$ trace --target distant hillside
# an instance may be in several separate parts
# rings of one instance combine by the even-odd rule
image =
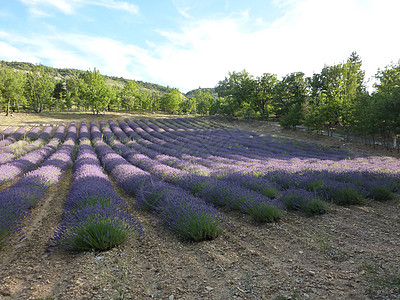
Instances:
[[[173,88],[162,86],[157,84],[151,83],[135,80],[126,79],[121,77],[110,76],[102,74],[109,85],[117,85],[122,87],[126,85],[128,82],[133,81],[137,83],[140,89],[146,89],[164,93],[170,92]],[[52,77],[62,80],[73,76],[77,76],[86,71],[76,69],[68,68],[55,68],[47,66],[43,66]],[[26,71],[30,71],[34,69],[36,65],[32,63],[24,62],[11,62],[1,61],[0,65],[4,66],[18,70]]]
[[[213,95],[217,92],[215,92],[215,88],[200,88],[199,86],[199,88],[189,91],[185,94],[186,97],[190,97],[189,98],[194,96],[197,91],[201,91],[205,93],[206,92],[211,93],[209,94]]]

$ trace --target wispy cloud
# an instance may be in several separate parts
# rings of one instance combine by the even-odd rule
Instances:
[[[23,4],[29,7],[31,13],[37,16],[44,15],[48,15],[45,11],[46,8],[54,8],[66,14],[73,14],[77,8],[87,5],[91,5],[100,6],[110,9],[119,10],[124,11],[131,14],[137,14],[139,10],[138,6],[131,3],[125,1],[107,0],[20,0]]]
[[[0,42],[0,58],[10,61],[25,61],[35,63],[41,63],[59,68],[72,68],[86,70],[95,68],[99,69],[102,74],[117,76],[133,79],[143,80],[143,76],[149,76],[146,72],[142,65],[142,61],[148,61],[148,54],[144,50],[132,45],[122,43],[108,38],[84,35],[82,34],[54,33],[50,35],[33,34],[29,36],[20,36],[0,31],[0,39],[5,42]]]
[[[239,14],[216,20],[205,19],[186,24],[179,32],[159,32],[168,38],[168,42],[157,47],[156,55],[146,66],[151,74],[157,74],[157,80],[182,87],[213,86],[227,75],[227,71],[239,71],[245,68],[251,73],[257,75],[267,72],[283,76],[295,71],[302,71],[311,76],[313,72],[320,72],[325,64],[331,65],[345,61],[352,51],[357,51],[361,57],[368,77],[373,76],[378,68],[385,66],[393,60],[400,58],[400,40],[395,37],[395,32],[400,26],[400,20],[395,16],[400,9],[400,2],[396,0],[372,0],[364,2],[355,0],[299,0],[280,0],[278,4],[284,7],[284,15],[268,26],[254,30],[247,30],[246,25],[252,25],[254,21],[249,14]]]
[[[150,40],[145,47],[104,37],[53,31],[46,35],[19,36],[15,33],[9,34],[0,31],[0,58],[8,60],[19,60],[43,63],[57,67],[66,67],[82,69],[97,68],[104,74],[137,79],[177,87],[184,91],[199,87],[213,87],[231,71],[240,71],[245,68],[253,75],[260,75],[265,72],[274,73],[280,77],[300,70],[311,76],[313,72],[320,72],[325,64],[331,65],[345,61],[352,51],[357,51],[361,57],[368,77],[373,76],[377,70],[400,58],[400,41],[397,37],[397,28],[400,28],[400,19],[396,16],[400,8],[400,2],[396,0],[372,0],[361,2],[357,0],[303,0],[295,2],[290,0],[290,9],[285,9],[284,16],[266,24],[253,18],[250,12],[212,19],[186,19],[179,30],[158,30],[164,41]],[[77,2],[89,4],[89,0],[71,1],[73,10]],[[91,1],[99,3],[115,4],[116,1],[98,1]],[[33,3],[48,3],[44,0],[33,0]],[[261,26],[253,26],[257,21]]]

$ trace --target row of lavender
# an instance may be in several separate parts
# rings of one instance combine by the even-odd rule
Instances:
[[[81,124],[79,149],[74,168],[74,181],[66,203],[63,220],[52,241],[68,249],[80,250],[93,249],[106,250],[124,241],[133,233],[141,236],[143,231],[139,223],[125,212],[126,204],[113,189],[112,185],[103,171],[98,158],[111,176],[128,194],[135,195],[139,207],[150,210],[160,219],[160,223],[183,237],[194,240],[212,239],[220,234],[225,218],[213,205],[224,206],[250,214],[259,222],[272,221],[281,219],[281,209],[301,210],[310,215],[327,212],[327,205],[321,200],[330,200],[339,204],[362,203],[366,197],[382,200],[390,198],[399,188],[399,160],[384,159],[391,164],[379,169],[374,159],[357,158],[341,151],[315,148],[310,145],[276,140],[271,137],[238,131],[231,131],[206,124],[184,120],[138,120],[115,123],[111,120],[108,124],[100,122],[102,132],[95,123],[91,124],[92,141],[85,123]],[[45,149],[51,149],[51,142],[64,135],[61,125],[47,146],[2,166],[7,174],[4,182],[39,166],[49,156],[44,154],[41,159],[30,159],[34,153],[49,153]],[[3,193],[0,210],[8,216],[0,229],[0,244],[9,233],[18,229],[28,210],[21,204],[22,209],[13,211],[12,199],[9,195]],[[20,198],[29,203],[29,195],[22,193]],[[18,191],[18,183],[5,192]],[[301,165],[291,166],[300,161]],[[271,168],[271,159],[275,164]],[[305,153],[299,154],[300,148]],[[103,136],[108,145],[102,141]],[[286,154],[273,155],[282,152]]]
[[[19,130],[15,131],[13,137],[8,137],[0,147],[0,165],[10,162],[22,156],[31,151],[36,150],[43,146],[51,138],[51,134],[53,130],[53,126],[48,126],[39,134],[41,127],[36,127],[29,131],[25,136],[23,140],[20,140],[21,133],[18,133]],[[26,130],[23,127],[22,130]]]
[[[350,184],[354,185],[353,190],[357,187],[366,190],[365,196],[379,200],[384,200],[391,197],[391,192],[398,191],[399,187],[399,177],[400,163],[398,159],[385,157],[352,157],[342,151],[345,154],[335,159],[326,154],[326,157],[317,157],[310,159],[300,159],[296,155],[287,160],[293,165],[290,169],[280,167],[286,161],[281,159],[276,162],[277,169],[284,173],[284,177],[281,181],[284,186],[290,185],[292,186],[312,188],[312,189],[319,188],[320,192],[331,192],[342,189],[336,185]],[[274,173],[268,166],[261,170],[262,177],[267,178],[274,177]],[[293,143],[287,143],[283,149],[291,147]],[[346,190],[353,189],[347,186],[342,188]],[[337,201],[346,203],[346,200],[337,199]],[[186,125],[190,127],[190,123],[185,121]],[[250,177],[242,178],[245,180]],[[268,139],[273,140],[270,136]],[[325,160],[329,157],[329,161]],[[327,152],[325,149],[323,153]]]
[[[263,222],[269,222],[277,220],[281,217],[280,207],[284,206],[294,210],[301,210],[309,215],[325,213],[327,209],[326,205],[315,195],[309,192],[305,192],[299,195],[291,191],[285,193],[278,199],[273,199],[277,190],[275,186],[262,180],[257,180],[250,185],[254,191],[248,189],[249,185],[241,185],[240,183],[229,180],[221,180],[209,176],[197,175],[201,173],[211,174],[206,167],[182,161],[175,157],[164,154],[153,150],[158,148],[148,141],[143,139],[134,132],[133,128],[140,132],[131,121],[127,121],[131,127],[121,122],[119,128],[114,122],[109,121],[110,127],[120,140],[124,141],[128,140],[127,134],[138,143],[128,142],[126,144],[136,151],[146,155],[145,158],[131,162],[173,184],[177,185],[202,198],[219,206],[226,206],[235,210],[239,210],[252,216],[256,221]],[[152,149],[147,148],[139,143],[143,143]],[[177,169],[168,165],[170,164],[176,165]],[[301,200],[301,204],[297,203]],[[193,172],[188,172],[187,169]]]
[[[66,200],[61,224],[57,229],[54,236],[51,240],[51,244],[60,246],[68,250],[81,251],[94,249],[99,250],[107,250],[126,241],[129,236],[134,235],[141,237],[143,234],[143,229],[140,223],[125,211],[127,206],[123,200],[115,191],[108,177],[104,172],[94,150],[91,145],[90,136],[87,125],[82,121],[80,128],[79,135],[79,145],[74,166],[73,182],[68,196]]]
[[[104,123],[102,123],[103,131],[105,138],[113,147],[116,151],[112,149],[105,143],[101,139],[102,135],[98,127],[92,122],[92,139],[98,155],[105,167],[112,177],[128,194],[136,196],[136,201],[139,207],[150,211],[160,219],[160,224],[165,227],[168,228],[183,238],[197,241],[214,238],[219,235],[222,230],[222,226],[225,221],[225,217],[211,205],[198,198],[191,195],[182,189],[171,184],[167,183],[146,171],[135,166],[135,162],[148,159],[145,156],[133,151],[123,144],[117,141],[110,131],[105,131]]]
[[[359,158],[348,159],[349,155],[343,152],[333,151],[335,157],[330,157],[329,163],[323,155],[326,150],[314,158],[303,159],[301,166],[294,164],[300,159],[294,157],[284,160],[280,158],[279,162],[272,168],[268,165],[272,151],[268,151],[263,160],[248,162],[249,157],[244,153],[240,153],[243,159],[239,159],[235,151],[220,150],[221,156],[202,154],[197,149],[202,142],[203,149],[217,151],[203,137],[200,143],[193,134],[194,128],[173,126],[179,122],[169,122],[170,126],[157,127],[157,121],[150,122],[141,120],[145,122],[136,121],[137,125],[129,121],[128,122],[132,129],[126,129],[127,126],[120,121],[120,125],[136,142],[130,145],[140,152],[144,153],[157,160],[175,167],[188,170],[193,173],[199,173],[221,179],[238,183],[245,187],[264,193],[271,197],[276,196],[276,188],[286,191],[281,193],[281,198],[288,208],[299,207],[299,204],[307,207],[311,204],[303,199],[311,198],[310,192],[314,193],[312,199],[319,198],[332,201],[338,204],[358,204],[363,202],[366,197],[383,200],[393,197],[393,192],[399,189],[399,163],[397,159]],[[278,146],[283,149],[292,147],[293,142],[284,143],[281,139]],[[312,205],[317,213],[325,210],[320,204],[316,206]],[[296,147],[309,148],[308,144],[297,144]],[[292,166],[289,170],[286,166],[288,159]],[[211,131],[209,136],[219,136]],[[293,195],[303,195],[298,197],[293,200]],[[382,162],[386,162],[386,166],[382,169]],[[309,153],[302,157],[312,157]],[[126,136],[120,138],[126,141]],[[262,144],[259,140],[256,145]],[[240,141],[239,137],[236,142]],[[274,142],[273,138],[269,137]]]
[[[214,178],[193,174],[185,170],[174,168],[160,162],[156,159],[153,159],[158,153],[130,140],[130,138],[139,140],[132,128],[122,122],[119,123],[123,130],[110,120],[111,128],[120,141],[128,141],[124,149],[122,144],[109,138],[112,134],[106,126],[102,126],[106,139],[113,144],[114,150],[120,153],[132,164],[148,172],[169,183],[179,187],[204,200],[218,206],[226,206],[232,209],[241,211],[252,215],[254,219],[261,222],[277,220],[282,216],[277,202],[260,194],[244,188],[233,182],[222,182]]]
[[[27,172],[18,182],[6,190],[0,193],[0,248],[17,232],[21,233],[22,222],[29,214],[30,209],[43,199],[50,187],[58,183],[63,173],[68,167],[72,165],[72,156],[74,152],[76,136],[76,126],[72,123],[68,128],[63,145],[56,149],[64,138],[65,130],[65,126],[59,126],[53,138],[48,145],[36,151],[32,152],[26,157],[13,163],[0,166],[3,182],[5,178],[10,179],[20,174]],[[35,170],[28,172],[28,171],[36,168]]]

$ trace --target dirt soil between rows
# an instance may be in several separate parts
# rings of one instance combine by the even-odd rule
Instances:
[[[331,205],[329,214],[309,218],[297,213],[284,213],[282,220],[276,223],[259,225],[253,222],[249,216],[236,212],[221,210],[228,216],[230,223],[216,240],[193,243],[183,241],[159,226],[156,218],[149,213],[138,210],[135,206],[135,199],[117,189],[129,204],[129,212],[139,220],[145,229],[146,235],[143,240],[130,239],[127,243],[105,252],[68,253],[60,250],[49,250],[48,243],[60,221],[63,206],[72,182],[72,170],[68,170],[64,175],[61,183],[50,190],[45,198],[32,211],[24,229],[25,240],[18,244],[10,244],[0,251],[0,299],[219,299],[400,299],[400,195],[388,202],[369,202],[365,205],[344,207]],[[338,139],[300,131],[285,131],[275,124],[212,119],[226,126],[314,142],[364,155],[378,155],[400,157],[397,153],[353,143],[345,143]]]

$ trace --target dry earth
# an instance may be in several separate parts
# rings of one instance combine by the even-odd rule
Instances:
[[[64,176],[62,183],[50,190],[46,198],[33,209],[24,229],[26,239],[18,245],[12,244],[0,251],[0,299],[236,299],[400,299],[400,197],[388,202],[370,202],[363,206],[340,207],[332,205],[329,214],[310,218],[294,213],[285,213],[280,223],[257,225],[247,216],[236,212],[224,211],[231,223],[217,239],[198,243],[189,243],[160,228],[155,217],[134,207],[134,198],[122,194],[130,205],[130,212],[139,219],[146,231],[146,236],[142,241],[130,240],[125,244],[106,252],[91,252],[72,254],[58,250],[50,251],[46,245],[60,221],[63,204],[71,184],[73,171],[69,170]],[[399,155],[357,144],[344,145],[340,140],[302,132],[282,131],[279,127],[263,123],[225,122],[226,125],[321,143],[350,150],[357,153],[376,155]]]

